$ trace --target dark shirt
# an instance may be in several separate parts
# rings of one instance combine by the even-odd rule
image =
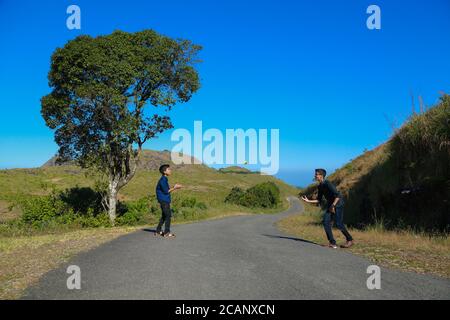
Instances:
[[[171,196],[169,191],[170,189],[167,176],[163,175],[158,182],[158,183],[156,187],[156,196],[158,201],[160,202],[171,203]]]
[[[318,195],[317,200],[318,200],[320,204],[322,204],[322,200],[324,196],[327,202],[327,208],[331,207],[331,206],[336,198],[340,199],[336,205],[338,207],[343,206],[344,202],[341,195],[333,184],[327,180],[324,180],[323,182],[319,184],[318,189]]]

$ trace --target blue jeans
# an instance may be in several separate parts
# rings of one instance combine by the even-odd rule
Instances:
[[[330,244],[336,244],[336,242],[333,236],[332,229],[332,220],[334,217],[335,224],[338,229],[342,232],[348,242],[354,240],[346,228],[343,222],[344,207],[342,206],[338,206],[340,207],[335,207],[335,214],[331,213],[327,210],[324,214],[323,219],[323,224],[327,237],[328,240]]]

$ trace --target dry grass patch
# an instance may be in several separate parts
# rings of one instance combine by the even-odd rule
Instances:
[[[19,208],[15,207],[11,207],[10,203],[6,201],[0,200],[0,222],[4,222],[11,221],[18,218],[21,214]]]
[[[27,287],[37,283],[40,277],[50,270],[54,269],[78,253],[92,249],[97,246],[114,239],[122,235],[138,229],[138,227],[124,227],[120,228],[112,228],[80,230],[59,234],[28,236],[14,238],[10,237],[4,237],[0,238],[0,299],[15,299],[19,298]]]

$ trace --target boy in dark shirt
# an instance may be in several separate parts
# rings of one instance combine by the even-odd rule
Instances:
[[[353,239],[343,223],[343,210],[344,202],[341,195],[330,181],[325,180],[326,170],[322,169],[315,169],[315,180],[319,182],[318,191],[318,196],[316,200],[310,200],[305,196],[301,197],[305,202],[319,204],[322,202],[324,196],[327,202],[326,207],[327,208],[324,214],[323,221],[324,228],[329,242],[329,247],[333,248],[337,248],[335,240],[333,236],[331,224],[333,214],[336,226],[344,235],[346,238],[346,244],[341,247],[348,248],[353,245]]]
[[[160,204],[162,212],[162,216],[156,230],[155,235],[160,235],[166,237],[175,237],[175,235],[170,232],[171,216],[172,212],[170,207],[171,199],[171,192],[182,188],[183,185],[177,184],[171,189],[168,182],[168,178],[171,174],[171,169],[169,165],[165,164],[160,167],[159,170],[162,176],[158,182],[156,188],[156,195],[157,199]],[[162,227],[165,223],[165,229],[162,233]]]

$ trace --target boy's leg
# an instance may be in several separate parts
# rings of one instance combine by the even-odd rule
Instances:
[[[346,241],[353,241],[353,239],[352,237],[346,228],[343,222],[343,218],[344,210],[343,206],[339,207],[336,207],[336,214],[335,212],[336,218],[335,216],[336,227],[342,232],[346,239]]]
[[[162,231],[162,227],[166,219],[164,207],[164,203],[162,201],[160,204],[162,213],[161,216],[161,218],[158,225],[156,229],[156,232],[159,233]]]
[[[162,208],[164,212],[165,222],[165,228],[164,233],[166,234],[170,233],[171,219],[171,211],[170,204],[168,203],[164,203],[164,205],[162,205]]]
[[[331,213],[327,211],[326,211],[323,216],[323,224],[327,238],[330,244],[336,245],[336,242],[333,236],[331,224]]]

